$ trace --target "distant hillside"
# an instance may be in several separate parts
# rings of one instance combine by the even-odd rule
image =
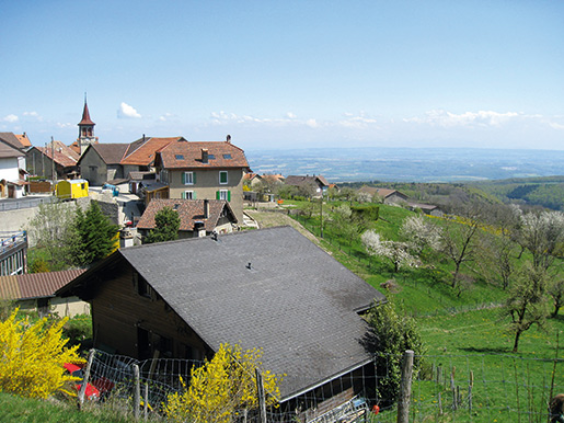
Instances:
[[[280,173],[286,176],[294,174],[322,174],[331,182],[379,181],[394,182],[470,182],[475,181],[538,177],[564,174],[564,151],[530,150],[471,149],[441,148],[431,149],[397,148],[333,148],[328,149],[258,150],[247,150],[246,155],[253,171],[257,173]]]
[[[533,206],[540,206],[556,210],[560,210],[564,209],[564,176],[547,176],[549,177],[526,178],[514,178],[496,181],[481,182],[472,184],[475,187],[493,196],[506,203],[510,202]]]

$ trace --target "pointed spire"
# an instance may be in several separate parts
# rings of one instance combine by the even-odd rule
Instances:
[[[81,125],[90,125],[92,126],[96,124],[91,120],[87,103],[86,94],[85,92],[85,99],[83,113],[81,122],[78,123],[79,127]]]

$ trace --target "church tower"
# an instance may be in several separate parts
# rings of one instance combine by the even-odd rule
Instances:
[[[80,148],[80,152],[81,156],[88,147],[89,145],[98,143],[98,138],[94,136],[94,129],[95,123],[91,120],[87,103],[86,96],[85,98],[84,107],[82,116],[82,120],[78,123],[79,129],[79,136],[77,140]]]

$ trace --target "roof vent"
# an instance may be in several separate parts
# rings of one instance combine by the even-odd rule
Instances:
[[[218,233],[215,229],[213,232],[212,230],[211,236],[212,240],[217,241],[218,241]]]
[[[252,264],[250,261],[246,266],[247,269],[251,270],[252,268]]]
[[[226,137],[226,142],[229,143],[231,142],[231,136],[228,134]]]

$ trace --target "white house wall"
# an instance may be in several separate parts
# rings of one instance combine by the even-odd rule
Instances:
[[[19,162],[18,158],[5,158],[0,160],[0,180],[4,179],[7,181],[15,182],[19,180],[19,173],[18,162]],[[23,169],[25,169],[25,160],[24,165]]]

